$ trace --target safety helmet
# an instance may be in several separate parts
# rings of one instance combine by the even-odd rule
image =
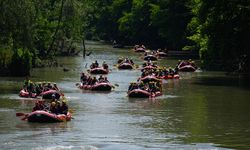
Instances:
[[[57,103],[53,102],[52,101],[51,106],[55,106],[56,104]]]

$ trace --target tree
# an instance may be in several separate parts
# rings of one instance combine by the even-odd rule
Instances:
[[[250,45],[248,41],[248,37],[250,34],[249,17],[249,5],[250,5],[248,1],[225,1],[227,0],[217,1],[200,0],[198,1],[194,0],[193,3],[194,5],[198,6],[198,9],[194,8],[193,11],[196,17],[191,20],[190,28],[193,28],[194,34],[189,38],[196,42],[200,50],[201,57],[203,61],[204,67],[214,69],[216,66],[222,66],[224,70],[229,71],[233,71],[238,70],[244,72],[249,72],[250,70],[248,66],[249,64],[249,51]],[[221,67],[218,69],[222,69]]]
[[[160,0],[159,2],[155,4],[151,4],[151,19],[152,25],[156,27],[158,29],[157,32],[159,37],[164,41],[165,45],[166,46],[172,49],[177,49],[181,50],[182,47],[187,44],[186,35],[187,35],[186,31],[187,25],[190,21],[192,17],[191,10],[187,7],[190,1],[186,0],[177,0],[179,1],[173,0]]]

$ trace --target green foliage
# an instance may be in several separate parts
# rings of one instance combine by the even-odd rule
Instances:
[[[77,53],[78,48],[77,44],[83,39],[100,39],[108,41],[113,40],[126,44],[138,44],[142,43],[151,48],[165,48],[179,50],[186,50],[199,51],[204,68],[215,69],[215,67],[229,71],[238,70],[242,72],[249,72],[250,64],[249,55],[250,51],[249,36],[250,35],[249,22],[250,6],[249,1],[203,0],[107,0],[49,0],[45,1],[37,0],[21,0],[17,1],[1,0],[0,3],[0,61],[0,70],[7,70],[10,65],[12,74],[20,75],[28,74],[30,70],[30,60],[33,66],[41,66],[41,60],[51,58],[57,55],[69,55]],[[27,66],[21,71],[15,71],[15,67],[21,67],[17,65]],[[23,65],[18,63],[22,61]]]
[[[157,4],[151,5],[151,10],[152,14],[151,15],[152,25],[157,27],[158,31],[158,36],[160,36],[166,42],[166,46],[167,46],[172,49],[181,49],[186,43],[187,45],[186,34],[186,29],[187,25],[190,21],[192,16],[191,11],[187,6],[189,1],[185,0],[178,0],[180,1],[171,0],[165,1],[167,0],[160,0]]]
[[[152,0],[125,0],[103,1],[102,2],[95,0],[97,1],[92,2],[92,9],[88,11],[92,17],[89,21],[88,27],[93,35],[98,35],[101,39],[108,40],[116,39],[116,40],[131,44],[145,43],[150,46],[155,48],[160,47],[167,47],[175,49],[179,49],[187,43],[186,37],[186,27],[188,23],[192,16],[191,11],[187,6],[188,2],[187,0],[178,1],[170,0],[160,0],[156,1]],[[90,15],[85,15],[88,17]]]
[[[250,68],[245,66],[249,65],[249,51],[250,45],[248,41],[248,37],[250,34],[249,23],[248,25],[249,19],[247,19],[250,13],[249,8],[249,2],[245,1],[219,1],[197,0],[193,0],[193,5],[198,7],[194,7],[192,12],[193,12],[195,16],[189,24],[188,27],[193,34],[188,38],[196,43],[196,47],[200,49],[201,59],[203,60],[205,68],[213,69],[216,67],[223,66],[219,68],[227,71],[234,71],[249,72]]]
[[[123,14],[125,15],[119,19],[119,28],[121,33],[126,37],[130,37],[130,40],[133,41],[138,44],[139,43],[143,43],[152,44],[153,38],[156,34],[155,29],[150,23],[150,0],[133,0],[132,3],[131,11],[127,13]]]
[[[0,69],[3,73],[7,71],[6,70],[8,69],[8,64],[10,64],[12,56],[13,55],[12,52],[9,47],[1,47],[0,50]]]
[[[76,51],[75,43],[84,37],[83,34],[84,27],[82,19],[84,14],[83,11],[83,1],[67,0],[50,0],[46,1],[34,0],[22,0],[16,1],[2,0],[0,3],[1,14],[0,15],[0,42],[2,62],[0,68],[1,72],[11,65],[12,73],[18,73],[15,75],[28,74],[29,70],[25,70],[31,67],[25,67],[24,72],[26,73],[20,73],[13,68],[13,67],[18,66],[19,59],[27,58],[30,62],[30,55],[32,58],[32,66],[36,66],[41,65],[39,59],[47,59],[52,58],[56,55],[60,55],[66,51],[67,55]],[[28,49],[23,52],[23,56],[17,53],[15,49]],[[8,55],[5,53],[8,49]],[[25,64],[29,64],[29,62],[24,62]]]
[[[26,49],[17,49],[14,53],[11,60],[10,67],[9,66],[10,70],[10,74],[16,76],[23,76],[30,75],[30,70],[32,66],[31,60],[32,62],[32,56],[30,52]]]

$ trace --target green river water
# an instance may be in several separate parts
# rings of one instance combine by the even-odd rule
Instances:
[[[93,53],[85,59],[81,57],[66,57],[58,58],[58,62],[71,70],[64,72],[62,67],[33,69],[31,79],[34,81],[49,81],[56,82],[62,90],[69,101],[68,104],[74,111],[72,121],[64,123],[28,123],[15,116],[15,112],[22,112],[26,113],[30,112],[34,104],[34,100],[21,98],[18,95],[20,89],[24,78],[4,77],[0,77],[0,149],[27,150],[31,149],[36,150],[65,150],[73,149],[94,150],[126,150],[130,149],[137,150],[151,149],[154,150],[177,149],[198,149],[202,150],[237,149],[250,149],[250,83],[248,79],[238,77],[227,76],[221,72],[212,72],[200,71],[192,73],[180,73],[181,79],[164,81],[164,95],[153,99],[144,99],[128,98],[126,93],[130,82],[135,81],[141,74],[139,70],[118,70],[114,66],[119,56],[129,57],[133,59],[136,64],[142,64],[141,55],[133,52],[127,49],[114,49],[110,46],[102,43],[92,42],[87,42],[87,49]],[[79,80],[80,71],[86,71],[91,63],[96,60],[100,62],[105,60],[111,67],[111,73],[107,75],[110,82],[117,85],[113,91],[109,93],[85,91],[78,89],[75,85]],[[178,60],[176,59],[165,58],[157,63],[167,67],[171,66],[175,66]]]

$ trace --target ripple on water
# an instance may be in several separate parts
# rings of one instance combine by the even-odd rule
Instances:
[[[2,108],[0,108],[0,112],[14,112],[14,109]]]
[[[98,148],[94,146],[52,146],[50,147],[40,147],[32,148],[32,150],[98,150]]]
[[[20,97],[16,94],[8,94],[6,95],[2,95],[0,96],[2,100],[3,99],[16,99],[14,100],[19,99],[24,99]]]

